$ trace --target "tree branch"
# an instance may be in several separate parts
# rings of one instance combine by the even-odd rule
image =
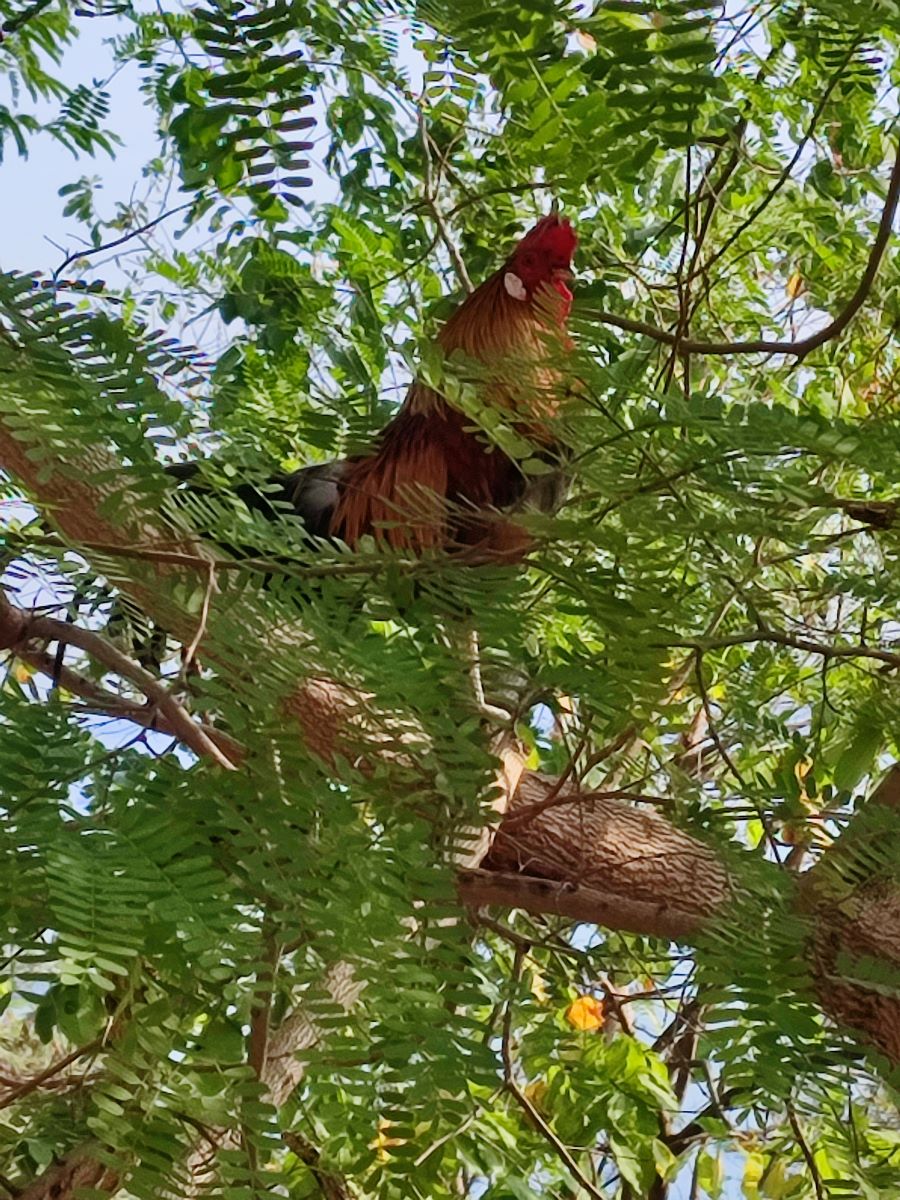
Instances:
[[[57,667],[53,655],[43,651],[18,645],[14,652],[16,658],[27,664],[36,671],[51,678],[55,677],[60,688],[86,702],[86,706],[78,711],[130,722],[148,730],[174,737],[178,736],[166,718],[153,705],[141,704],[122,697],[66,666]],[[246,748],[225,732],[205,723],[197,722],[197,726],[209,740],[215,743],[232,763],[239,763],[246,754]]]
[[[60,276],[69,265],[87,257],[113,249],[126,243],[132,239],[140,236],[148,232],[168,218],[191,207],[193,202],[191,201],[165,211],[149,221],[115,239],[97,246],[88,247],[68,255],[53,272],[52,279],[54,283],[58,282]]]
[[[324,1200],[349,1200],[352,1194],[342,1178],[322,1170],[320,1166],[320,1153],[313,1144],[297,1132],[287,1131],[282,1134],[282,1140],[295,1156],[308,1167],[314,1178]]]
[[[17,1194],[16,1200],[68,1200],[78,1194],[80,1189],[96,1189],[97,1193],[112,1195],[118,1190],[121,1182],[120,1173],[108,1167],[95,1156],[97,1148],[94,1144],[88,1143],[68,1153],[64,1157],[49,1167],[33,1182]]]
[[[525,1113],[533,1126],[547,1142],[563,1163],[577,1185],[595,1200],[606,1200],[604,1193],[594,1186],[581,1170],[571,1154],[515,1081],[514,1066],[512,1058],[511,1031],[513,1006],[511,995],[506,1001],[503,1024],[501,1054],[504,1067],[504,1081],[506,1089]],[[517,949],[515,956],[512,981],[514,986],[518,981],[523,955],[521,949]]]
[[[9,649],[15,652],[32,640],[61,642],[81,649],[111,671],[135,684],[159,710],[176,736],[199,757],[208,757],[227,770],[236,770],[237,766],[191,717],[163,684],[97,633],[54,618],[27,613],[13,605],[6,596],[0,593],[0,649]]]
[[[258,1079],[264,1079],[268,1055],[272,1001],[274,997],[274,982],[280,956],[280,948],[267,916],[263,929],[264,954],[257,973],[254,1002],[251,1009],[248,1057],[249,1065]]]
[[[665,345],[677,347],[680,353],[715,356],[725,356],[756,353],[790,355],[800,359],[842,334],[865,302],[871,290],[891,235],[900,197],[900,151],[897,152],[877,233],[871,248],[866,268],[853,295],[843,310],[821,330],[802,340],[785,342],[762,339],[726,342],[711,342],[680,338],[677,333],[663,330],[648,323],[605,311],[585,307],[582,312],[593,320],[630,332],[639,333]]]
[[[784,646],[828,659],[845,658],[864,658],[880,662],[895,669],[900,668],[900,654],[865,645],[827,644],[769,629],[761,629],[707,640],[676,640],[659,644],[664,646],[689,648],[699,653],[741,645],[763,642]]]
[[[436,185],[433,176],[431,157],[431,142],[426,125],[424,109],[420,107],[419,118],[419,127],[422,146],[424,171],[423,186],[425,202],[432,216],[439,236],[447,250],[458,278],[465,291],[470,294],[475,290],[468,273],[467,268],[438,204]]]
[[[796,145],[793,155],[783,168],[777,180],[760,202],[716,250],[703,266],[703,272],[707,275],[712,267],[756,220],[764,213],[790,178],[830,99],[853,55],[859,47],[861,41],[857,39],[852,43],[843,60],[832,75],[811,116],[808,126]]]
[[[34,1091],[39,1089],[45,1082],[75,1062],[98,1049],[101,1043],[98,1039],[86,1044],[66,1055],[31,1078],[22,1082],[0,1097],[0,1109],[5,1108]]]
[[[494,906],[523,909],[536,914],[557,915],[596,924],[609,929],[631,932],[680,942],[695,935],[708,920],[708,915],[650,901],[632,900],[622,895],[606,893],[591,887],[493,870],[472,869],[460,871],[457,878],[457,893],[462,904],[473,908]]]

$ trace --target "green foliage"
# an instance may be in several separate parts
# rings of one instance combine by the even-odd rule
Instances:
[[[10,95],[11,105],[0,100],[0,163],[6,141],[11,140],[21,156],[27,155],[29,137],[46,132],[71,151],[93,154],[102,149],[111,154],[117,140],[101,125],[108,112],[108,96],[101,88],[79,84],[71,88],[50,71],[59,67],[67,47],[77,35],[77,24],[72,17],[106,16],[123,11],[122,6],[108,5],[96,9],[91,2],[74,9],[65,1],[58,5],[49,0],[34,0],[29,4],[4,0],[0,5],[0,77]],[[58,113],[49,119],[24,110],[21,105],[22,93],[26,93],[32,103],[58,105]]]
[[[308,186],[310,179],[297,174],[309,165],[300,157],[310,144],[293,136],[311,125],[312,119],[296,115],[309,101],[301,92],[314,79],[301,48],[289,48],[302,32],[307,15],[307,4],[280,3],[261,11],[251,7],[215,3],[208,9],[195,9],[192,25],[178,33],[196,40],[210,63],[205,69],[193,64],[173,77],[167,72],[159,78],[158,87],[166,87],[176,112],[167,126],[179,158],[184,185],[194,191],[211,184],[222,195],[248,198],[264,220],[282,224],[288,214],[285,206],[298,204],[297,188]]]
[[[103,284],[87,257],[57,286],[11,270],[0,277],[0,415],[47,473],[60,460],[71,483],[104,487],[103,517],[134,530],[134,560],[93,541],[66,543],[22,517],[15,482],[2,485],[7,590],[92,627],[103,623],[115,586],[148,580],[144,530],[195,528],[252,560],[153,582],[203,642],[197,667],[164,649],[163,680],[196,718],[240,741],[247,759],[233,774],[194,758],[157,730],[135,683],[70,648],[64,662],[106,695],[78,697],[10,654],[0,698],[0,905],[5,916],[0,1139],[4,1176],[22,1188],[70,1149],[89,1144],[135,1198],[190,1194],[205,1157],[210,1196],[328,1195],[328,1176],[346,1176],[360,1198],[579,1195],[575,1170],[609,1200],[647,1195],[661,1177],[716,1197],[889,1196],[900,1191],[895,1115],[862,1046],[824,1019],[808,971],[809,924],[796,913],[788,857],[823,858],[851,822],[873,777],[897,756],[897,532],[890,520],[853,520],[853,501],[892,505],[900,476],[897,259],[890,253],[848,329],[807,356],[688,353],[618,320],[698,341],[797,340],[842,312],[866,269],[896,148],[898,6],[890,0],[721,7],[678,0],[608,0],[592,9],[554,0],[423,0],[422,4],[216,1],[188,11],[117,11],[115,60],[139,64],[161,137],[148,169],[159,211],[123,205],[110,232],[117,239],[164,212],[173,242],[153,227],[123,282]],[[571,453],[572,494],[557,516],[524,515],[536,543],[525,567],[466,569],[435,556],[414,560],[376,545],[313,547],[288,517],[272,522],[233,503],[234,481],[360,449],[387,420],[416,365],[534,473],[544,466],[520,433],[483,406],[467,367],[424,348],[463,290],[455,251],[475,282],[493,270],[551,196],[574,218],[580,237],[569,390],[555,432]],[[468,666],[475,627],[487,700],[507,706],[535,767],[593,788],[657,798],[669,818],[713,846],[735,880],[736,902],[693,948],[515,912],[473,928],[455,902],[455,861],[490,818],[497,760]],[[110,147],[102,88],[64,87],[52,74],[87,10],[0,4],[0,67],[13,90],[60,106],[52,120],[0,106],[0,130],[21,150],[42,130],[79,154]],[[327,765],[301,737],[280,702],[323,679],[346,683],[355,698],[354,751]],[[894,837],[876,826],[847,849],[845,881],[890,889],[900,876]],[[213,452],[207,492],[174,500],[159,461]],[[302,1066],[283,1094],[266,1093],[256,1075],[266,1012],[270,1053]],[[84,177],[62,196],[96,249],[107,234]],[[577,1029],[569,1006],[580,997],[607,997],[603,1028]],[[885,965],[863,957],[846,968],[881,994],[897,993]],[[14,1088],[51,1067],[52,1086]]]

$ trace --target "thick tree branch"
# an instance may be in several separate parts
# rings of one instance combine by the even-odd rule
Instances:
[[[891,528],[897,519],[898,507],[898,500],[864,500],[844,499],[835,497],[833,502],[837,508],[843,510],[852,519],[875,529],[885,530]]]
[[[0,467],[18,477],[35,497],[48,518],[54,522],[65,540],[80,548],[98,544],[121,551],[122,570],[114,575],[114,584],[133,598],[148,616],[185,643],[191,641],[197,625],[171,597],[175,585],[206,578],[204,548],[186,536],[181,543],[173,541],[173,526],[127,502],[128,473],[102,445],[92,446],[77,463],[57,461],[45,453],[37,453],[41,446],[40,431],[18,425],[0,413]],[[340,753],[352,762],[358,761],[366,744],[377,741],[380,731],[373,729],[365,698],[348,685],[339,685],[328,679],[307,678],[281,701],[283,711],[298,723],[300,734],[310,751],[329,764]],[[219,637],[214,618],[201,652],[227,674],[235,665],[230,635]],[[277,644],[284,653],[294,652],[302,642],[301,632],[290,629],[277,632]],[[191,563],[153,560],[152,551],[159,546],[165,559],[172,554],[187,557]],[[147,558],[131,556],[134,546],[149,553]],[[99,513],[120,513],[118,522]],[[272,640],[265,649],[272,654],[276,643]]]
[[[602,892],[591,887],[492,870],[465,870],[459,872],[457,888],[461,902],[471,908],[486,907],[518,908],[537,914],[566,916],[574,920],[600,925],[605,928],[678,941],[690,940],[704,924],[704,914]]]
[[[119,1189],[121,1178],[119,1173],[108,1167],[96,1157],[96,1147],[89,1143],[69,1153],[42,1173],[36,1180],[17,1194],[16,1200],[71,1200],[83,1189],[96,1189],[97,1193],[112,1195]]]

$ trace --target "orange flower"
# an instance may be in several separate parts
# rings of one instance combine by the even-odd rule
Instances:
[[[566,1016],[569,1022],[577,1029],[584,1031],[592,1031],[602,1028],[605,1018],[605,1010],[604,1003],[592,995],[584,995],[575,999],[567,1009]]]

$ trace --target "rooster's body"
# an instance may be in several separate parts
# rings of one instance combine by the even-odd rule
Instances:
[[[527,536],[519,526],[498,514],[522,501],[526,482],[516,462],[485,438],[466,416],[428,386],[416,380],[395,418],[385,427],[371,453],[274,477],[264,494],[245,484],[237,492],[253,508],[273,511],[286,502],[313,536],[333,536],[352,546],[369,533],[393,546],[420,552],[431,548],[471,549],[493,559],[518,558],[527,546]],[[503,267],[466,298],[437,336],[446,357],[456,352],[478,364],[484,404],[503,408],[506,420],[536,445],[536,454],[554,457],[551,423],[562,390],[559,370],[551,361],[568,344],[564,329],[572,298],[567,286],[576,239],[569,223],[554,215],[543,218],[521,241]],[[193,463],[169,468],[178,479],[193,479],[197,468]]]

